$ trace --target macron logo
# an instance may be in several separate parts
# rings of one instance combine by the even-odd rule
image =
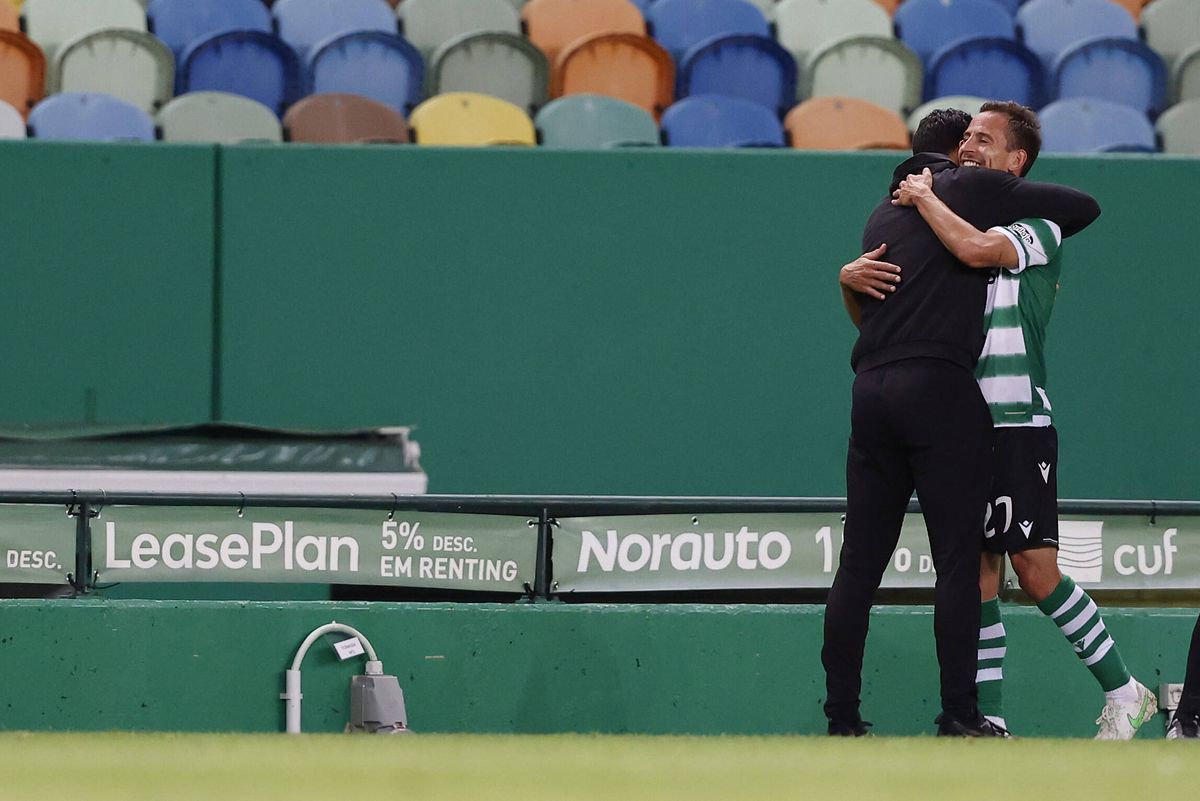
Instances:
[[[1045,462],[1040,462],[1038,465],[1040,471],[1043,478],[1044,482],[1048,484],[1048,477],[1051,465]]]
[[[1032,531],[1033,523],[1030,521],[1023,521],[1019,523],[1019,526],[1026,539],[1029,539]]]

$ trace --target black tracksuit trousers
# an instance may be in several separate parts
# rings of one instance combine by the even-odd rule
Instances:
[[[1200,715],[1200,619],[1199,617],[1193,631],[1186,668],[1185,680],[1177,714],[1180,718],[1189,716]]]
[[[992,425],[989,411],[971,371],[948,360],[916,358],[888,363],[859,373],[854,380],[847,473],[847,512],[840,563],[827,601],[822,656],[827,684],[826,716],[837,721],[858,719],[863,658],[871,604],[896,545],[908,501],[915,488],[927,527],[936,574],[934,629],[941,675],[942,710],[961,718],[973,717],[976,710],[975,672],[980,615],[978,579],[984,515],[991,482]]]

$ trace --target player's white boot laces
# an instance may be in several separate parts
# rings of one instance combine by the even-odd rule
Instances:
[[[1095,739],[1100,740],[1131,740],[1139,728],[1153,717],[1157,710],[1157,700],[1153,693],[1142,684],[1137,683],[1137,699],[1128,703],[1112,699],[1108,700],[1096,722],[1100,727]]]

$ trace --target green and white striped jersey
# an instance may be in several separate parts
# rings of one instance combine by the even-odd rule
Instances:
[[[977,380],[990,409],[995,426],[1048,426],[1052,424],[1050,401],[1046,393],[1045,335],[1054,304],[1061,267],[1061,230],[1054,222],[1042,219],[1024,219],[1011,225],[991,229],[1005,235],[1017,247],[1018,265],[1014,268],[1000,269],[997,278],[989,286],[984,322],[985,342],[976,371]]]

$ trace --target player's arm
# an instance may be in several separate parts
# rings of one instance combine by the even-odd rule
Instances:
[[[1099,217],[1101,209],[1095,199],[1086,193],[1063,185],[1030,181],[1001,171],[982,168],[971,168],[964,172],[960,169],[958,177],[969,181],[972,188],[987,199],[991,212],[998,218],[1010,222],[1026,218],[1040,218],[1054,221],[1059,227],[1063,238],[1069,237],[1087,227]]]
[[[1010,238],[996,229],[981,231],[960,217],[943,202],[933,191],[933,175],[927,167],[921,174],[910,175],[902,181],[894,194],[893,204],[915,206],[945,247],[963,264],[973,268],[1018,267],[1018,251]]]
[[[884,300],[890,293],[895,291],[896,285],[900,280],[900,266],[878,260],[886,251],[886,243],[864,254],[853,261],[844,265],[839,272],[839,283],[845,308],[851,320],[856,327],[861,325],[861,295],[867,295],[878,300]]]

